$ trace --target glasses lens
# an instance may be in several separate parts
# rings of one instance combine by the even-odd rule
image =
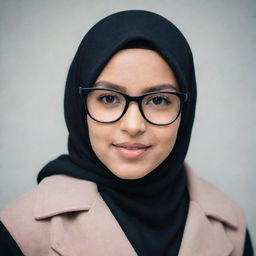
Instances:
[[[180,104],[180,99],[177,95],[166,92],[162,92],[164,93],[158,93],[147,95],[147,96],[143,98],[142,107],[145,117],[150,121],[154,123],[159,125],[169,123],[175,120],[179,114],[180,108],[181,102]]]
[[[89,93],[87,97],[87,107],[88,111],[93,118],[101,122],[110,122],[114,121],[120,117],[125,107],[125,98],[120,94],[111,91],[105,90],[96,90],[89,92]]]

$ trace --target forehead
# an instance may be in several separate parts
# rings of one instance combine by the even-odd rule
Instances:
[[[99,75],[95,82],[95,86],[99,87],[104,86],[109,86],[109,84],[121,86],[125,91],[132,94],[141,92],[147,90],[152,87],[170,84],[169,88],[161,88],[164,89],[174,89],[178,90],[178,84],[175,76],[172,70],[165,60],[155,51],[146,49],[126,49],[118,52],[114,55],[105,66]],[[112,89],[118,89],[113,87],[112,87]],[[101,82],[105,81],[105,83]]]

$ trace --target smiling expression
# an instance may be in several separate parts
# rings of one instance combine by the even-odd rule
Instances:
[[[89,136],[92,148],[99,159],[113,174],[123,179],[137,179],[143,177],[152,171],[160,164],[164,161],[171,152],[175,143],[180,122],[180,116],[174,123],[164,126],[158,126],[151,124],[145,120],[141,114],[136,102],[131,102],[127,111],[121,119],[113,123],[106,124],[95,121],[88,116],[87,117]],[[95,87],[114,89],[123,92],[132,96],[137,96],[150,91],[179,91],[178,83],[170,67],[160,55],[155,51],[144,49],[126,49],[120,51],[113,56],[99,75],[95,83]]]

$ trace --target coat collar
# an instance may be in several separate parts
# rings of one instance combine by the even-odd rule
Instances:
[[[216,219],[233,228],[238,228],[238,219],[234,212],[233,203],[222,191],[218,189],[212,184],[202,179],[195,174],[187,164],[186,165],[188,184],[188,189],[190,197],[190,200],[196,202],[202,209],[206,216]]]
[[[87,180],[83,180],[63,175],[53,175],[42,180],[38,187],[36,204],[34,210],[34,217],[37,219],[42,219],[69,212],[80,211],[89,211],[90,208],[95,199],[98,194],[97,185],[93,182]],[[232,203],[225,194],[216,188],[215,186],[200,178],[194,173],[188,165],[186,165],[188,184],[188,189],[190,197],[190,200],[196,202],[202,209],[205,215],[218,220],[233,228],[238,228],[238,220],[233,210]]]
[[[219,222],[210,220],[205,214],[201,207],[194,201],[190,201],[189,211],[184,232],[178,256],[188,256],[186,255],[195,256],[225,256],[230,255],[233,250],[233,246],[231,242],[224,229],[223,225]]]
[[[70,212],[81,211],[89,211],[90,208],[96,197],[98,193],[96,184],[92,182],[87,180],[77,179],[69,176],[63,175],[53,175],[43,179],[38,186],[37,195],[34,210],[34,217],[38,220],[48,218],[57,215]]]
[[[222,225],[235,229],[238,227],[238,221],[233,209],[232,202],[221,192],[211,184],[196,176],[194,172],[186,165],[188,181],[188,189],[190,197],[190,204],[186,224],[180,249],[179,256],[184,256],[188,255],[193,256],[210,255],[208,256],[224,255],[228,255],[232,252],[233,247]],[[44,179],[39,185],[37,192],[37,197],[34,210],[34,215],[35,219],[40,220],[55,216],[64,213],[80,211],[92,211],[91,216],[97,215],[99,211],[107,216],[108,223],[112,223],[106,233],[119,234],[113,241],[118,241],[118,243],[113,243],[112,249],[115,253],[117,249],[117,244],[124,243],[126,250],[126,255],[136,255],[125,235],[118,225],[115,224],[114,216],[108,213],[108,209],[97,190],[97,185],[91,181],[77,179],[64,175],[55,175]],[[59,245],[62,245],[66,250],[70,249],[64,239],[59,235],[55,235],[55,240],[59,242],[54,246],[57,251]],[[87,230],[94,230],[95,222],[93,218],[87,224]],[[105,220],[100,220],[103,218],[97,218],[97,225],[102,227],[106,226]],[[101,207],[95,206],[94,202],[101,201]],[[102,237],[100,239],[107,239]]]

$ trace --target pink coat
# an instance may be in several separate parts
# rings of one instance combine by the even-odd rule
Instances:
[[[61,175],[55,175],[44,179],[33,191],[12,203],[0,212],[0,218],[21,249],[24,255],[29,256],[107,256],[133,256],[137,255],[121,228],[98,192],[96,183]],[[187,170],[190,199],[189,210],[179,256],[241,256],[243,251],[246,225],[242,210],[223,193],[211,184],[196,176],[192,171]]]

